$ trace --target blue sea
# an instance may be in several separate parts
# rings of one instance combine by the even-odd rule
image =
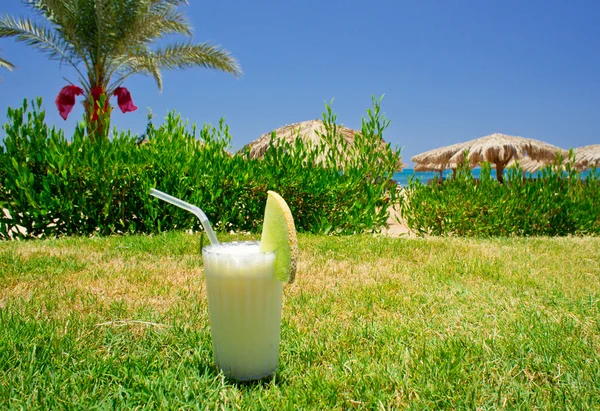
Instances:
[[[408,186],[409,180],[411,177],[415,178],[419,180],[423,183],[427,183],[427,181],[439,176],[439,172],[416,172],[412,169],[407,168],[400,172],[394,173],[393,179],[397,182],[404,187]],[[479,178],[481,170],[480,168],[472,168],[472,174],[474,178]],[[449,169],[444,171],[442,175],[444,179],[447,178],[452,177],[452,170]],[[589,173],[589,169],[579,174],[581,178],[585,178]],[[492,177],[496,178],[496,170],[492,168],[491,173]],[[527,175],[531,177],[535,177],[537,173],[527,173]],[[504,174],[506,177],[506,170]]]

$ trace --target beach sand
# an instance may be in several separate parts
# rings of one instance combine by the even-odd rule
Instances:
[[[415,234],[410,231],[410,230],[402,220],[397,210],[396,211],[391,205],[388,209],[390,216],[386,223],[386,227],[383,227],[381,234],[390,237],[415,237]]]

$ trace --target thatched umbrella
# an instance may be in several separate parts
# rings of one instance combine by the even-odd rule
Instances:
[[[509,168],[514,166],[518,163],[521,169],[525,172],[534,173],[545,167],[548,163],[541,161],[537,161],[532,159],[528,157],[524,157],[520,159],[513,159],[507,164],[505,168]]]
[[[527,157],[533,160],[545,163],[553,163],[559,153],[564,156],[567,152],[559,147],[537,140],[496,133],[466,142],[464,147],[453,155],[450,159],[451,162],[459,163],[465,160],[463,151],[468,150],[468,161],[472,167],[486,161],[495,165],[498,181],[503,182],[503,170],[510,161],[514,159],[518,160]]]
[[[414,171],[421,172],[427,172],[429,171],[442,173],[447,167],[444,165],[440,165],[432,163],[416,163],[414,167]]]
[[[572,163],[572,167],[577,170],[580,171],[586,170],[587,168],[600,167],[600,145],[590,145],[588,146],[581,147],[574,149],[575,159],[574,163]],[[526,172],[532,173],[536,172],[545,167],[547,163],[540,161],[533,160],[527,157],[525,157],[518,161],[521,169]],[[571,160],[566,155],[562,162],[559,166],[562,170],[566,170],[566,166]],[[505,168],[508,168],[516,164],[517,160],[511,160]]]
[[[448,146],[435,149],[413,156],[411,159],[415,164],[414,171],[432,171],[439,172],[441,181],[443,171],[447,169],[452,169],[455,171],[458,163],[450,162],[450,158],[459,150],[461,150],[465,143],[458,143]]]
[[[595,167],[600,168],[600,144],[594,144],[581,147],[574,149],[575,159],[575,168],[582,170]]]
[[[416,163],[415,171],[418,166],[423,169],[420,171],[429,171],[432,169],[426,170],[423,168],[431,167],[435,167],[435,170],[441,169],[443,170],[449,168],[450,159],[458,152],[464,149],[466,143],[458,143],[452,145],[435,149],[413,156],[411,160]]]
[[[520,160],[527,157],[543,164],[554,162],[558,152],[565,156],[566,151],[560,148],[537,140],[495,133],[484,137],[432,150],[412,157],[413,162],[427,164],[433,163],[448,168],[448,164],[459,164],[465,161],[464,154],[468,150],[468,160],[471,167],[478,165],[485,161],[492,163],[496,169],[498,181],[503,182],[503,170],[512,159]]]
[[[274,131],[276,138],[274,142],[276,145],[278,141],[285,141],[290,144],[294,143],[296,139],[300,138],[306,143],[314,147],[322,143],[323,140],[320,135],[326,134],[325,126],[322,120],[310,120],[284,126]],[[273,132],[269,132],[262,135],[256,140],[244,147],[250,149],[250,158],[262,158],[270,146]],[[353,146],[356,135],[361,132],[337,124],[337,133],[341,135],[349,149]],[[317,162],[322,164],[328,153],[329,149],[325,147],[325,151],[318,156]],[[346,152],[342,154],[344,158],[340,159],[340,163],[347,161],[352,154]],[[386,143],[380,138],[379,146],[383,149],[386,147]],[[401,162],[397,166],[397,170],[400,172],[405,165]]]

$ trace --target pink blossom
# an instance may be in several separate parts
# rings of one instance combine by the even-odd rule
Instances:
[[[118,105],[123,113],[137,111],[137,107],[133,104],[130,92],[126,88],[122,87],[117,87],[114,91],[113,95],[117,96],[118,100]]]
[[[84,93],[83,89],[80,88],[74,85],[69,85],[62,88],[55,100],[55,103],[59,111],[61,117],[66,120],[68,116],[75,104],[75,97]]]

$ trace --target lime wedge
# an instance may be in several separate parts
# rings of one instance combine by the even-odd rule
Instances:
[[[260,245],[260,251],[265,252],[275,251],[275,275],[281,281],[291,283],[294,281],[296,271],[298,250],[296,232],[293,217],[289,207],[285,201],[280,195],[273,191],[268,191],[268,196],[265,211],[263,228]]]

